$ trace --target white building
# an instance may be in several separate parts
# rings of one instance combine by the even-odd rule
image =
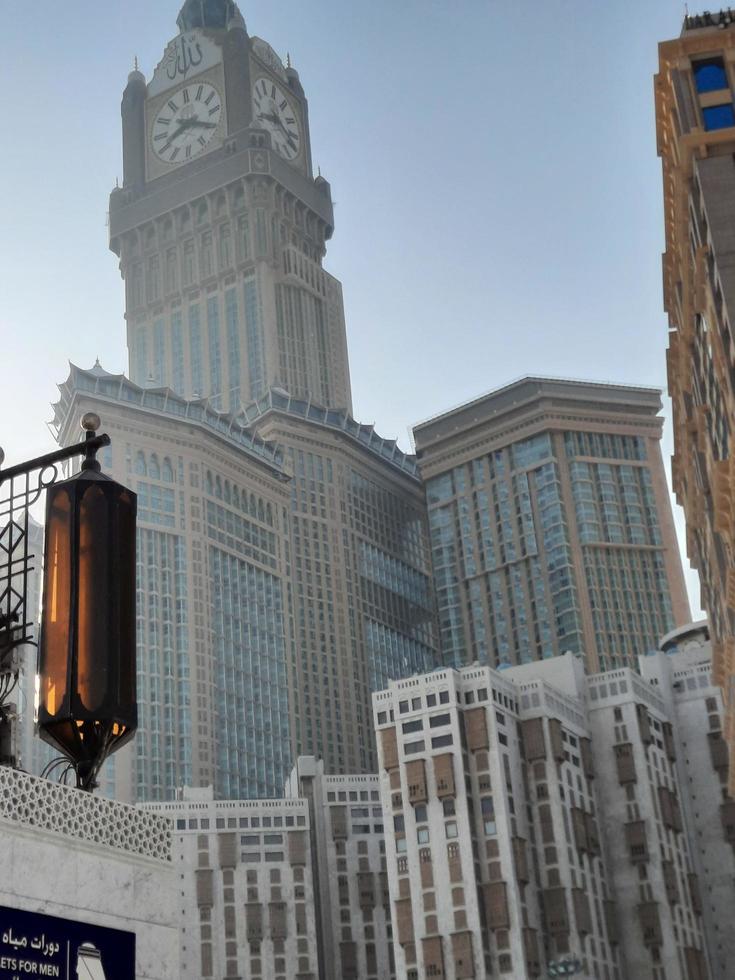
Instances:
[[[311,757],[300,757],[289,778],[284,799],[251,801],[214,801],[212,789],[184,789],[178,802],[144,805],[145,809],[163,813],[174,822],[174,862],[178,870],[181,902],[180,966],[182,980],[204,980],[211,977],[246,977],[261,980],[386,980],[396,976],[393,962],[390,912],[384,850],[383,817],[377,775],[324,776],[324,765]]]
[[[74,977],[75,963],[93,958],[104,969],[107,956],[131,955],[129,976],[142,980],[178,980],[178,922],[175,873],[172,861],[170,823],[160,817],[6,767],[0,767],[0,920],[0,974]],[[98,937],[111,943],[108,950]]]
[[[735,953],[727,918],[735,900],[735,813],[723,790],[725,755],[719,727],[720,701],[711,679],[705,628],[699,626],[664,638],[668,652],[676,639],[685,650],[640,658],[640,675],[627,668],[585,678],[582,660],[570,655],[499,672],[476,666],[397,681],[373,697],[380,758],[380,790],[386,817],[386,853],[398,976],[464,978],[496,975],[520,978],[543,976],[554,963],[577,960],[587,980],[724,980]]]
[[[386,865],[383,814],[377,775],[324,775],[324,763],[311,757],[299,757],[286,787],[287,796],[304,798],[309,804],[311,827],[311,851],[320,953],[320,977],[324,980],[388,980],[395,977],[390,908]]]
[[[178,870],[180,898],[180,975],[183,980],[202,980],[213,977],[246,977],[261,980],[315,980],[318,975],[314,892],[309,847],[310,821],[308,803],[298,799],[215,801],[211,789],[186,790],[178,802],[144,805],[142,809],[164,814],[174,822],[174,864]]]

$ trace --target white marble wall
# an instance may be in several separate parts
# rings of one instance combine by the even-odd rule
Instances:
[[[0,813],[0,905],[136,933],[136,980],[179,980],[179,950],[176,890],[176,870],[169,855],[146,856],[134,852],[135,843],[128,847],[86,839],[89,825],[89,812],[96,801],[80,791],[47,784],[50,792],[46,794],[42,781],[17,773],[18,795],[27,793],[30,778],[36,798],[46,795],[58,806],[71,808],[79,822],[80,834],[65,829],[62,833],[33,824],[46,821],[47,814],[37,813],[38,821],[23,809]],[[105,802],[105,813],[111,824],[116,818],[133,832],[131,842],[135,840],[136,822],[145,823],[151,817],[123,804]],[[16,779],[12,770],[2,770],[3,781]],[[69,812],[60,820],[69,828]]]

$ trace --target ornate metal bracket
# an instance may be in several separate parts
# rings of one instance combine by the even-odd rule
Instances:
[[[86,430],[86,439],[82,442],[30,460],[3,470],[4,454],[0,448],[0,675],[13,670],[13,650],[21,645],[35,642],[35,610],[28,610],[28,590],[30,577],[42,556],[31,553],[29,529],[30,521],[30,509],[48,487],[55,483],[59,476],[59,464],[77,456],[93,459],[99,449],[110,444],[109,435],[95,433],[101,422],[93,412],[82,418],[82,428]]]

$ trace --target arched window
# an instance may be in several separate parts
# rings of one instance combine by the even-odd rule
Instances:
[[[255,496],[251,493],[249,503],[249,514],[254,517],[257,515],[257,508]]]
[[[258,520],[265,523],[265,512],[264,505],[262,499],[258,499],[258,507],[257,512]]]
[[[135,473],[138,475],[147,475],[145,459],[143,452],[137,452],[135,459]]]
[[[149,476],[154,479],[160,479],[160,468],[158,460],[156,454],[152,454],[150,458],[149,469]]]
[[[215,482],[215,495],[218,499],[222,499],[223,495],[221,478],[217,475]]]
[[[174,477],[172,465],[170,459],[166,456],[163,461],[162,468],[162,479],[166,482],[174,483]]]
[[[230,483],[227,479],[224,484],[224,499],[227,504],[232,503],[231,488]]]
[[[233,505],[238,508],[240,507],[240,496],[238,487],[234,485],[233,490]]]
[[[206,490],[209,495],[213,495],[214,491],[213,483],[213,479],[211,471],[206,471]]]
[[[273,526],[273,516],[272,507],[269,502],[266,507],[266,521],[268,525]]]

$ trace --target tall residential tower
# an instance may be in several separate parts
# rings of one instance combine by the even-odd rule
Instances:
[[[457,666],[477,660],[491,666],[508,666],[572,652],[584,652],[590,671],[636,664],[638,654],[656,648],[659,636],[690,618],[660,449],[662,424],[660,391],[653,389],[527,377],[413,428],[417,455],[426,487],[443,656]]]
[[[668,380],[673,406],[675,449],[673,464],[673,487],[687,519],[687,551],[700,576],[702,605],[708,613],[712,637],[715,676],[723,688],[727,708],[725,729],[732,761],[735,744],[735,478],[731,442],[735,424],[735,340],[732,326],[735,316],[735,109],[733,99],[735,80],[735,16],[731,11],[686,17],[680,38],[659,45],[659,72],[655,80],[658,153],[662,159],[666,244],[663,262],[664,304],[669,320]],[[731,766],[731,789],[735,789],[735,766]]]

